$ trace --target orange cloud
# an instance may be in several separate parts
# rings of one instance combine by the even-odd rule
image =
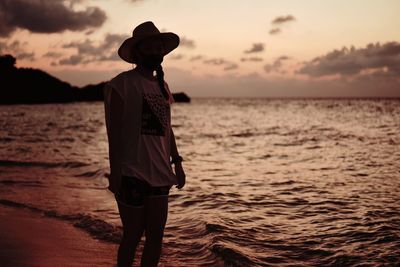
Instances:
[[[315,77],[319,77],[332,75],[351,76],[356,76],[360,74],[365,75],[369,73],[375,75],[381,74],[388,78],[390,77],[397,78],[400,74],[400,42],[389,42],[381,45],[379,42],[375,44],[369,44],[364,48],[356,48],[352,45],[350,48],[344,47],[339,50],[334,50],[322,56],[317,57],[310,61],[304,63],[304,64],[298,71],[298,73]]]

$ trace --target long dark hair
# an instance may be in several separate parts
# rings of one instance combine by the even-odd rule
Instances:
[[[169,95],[165,87],[164,78],[164,74],[163,69],[161,65],[161,63],[156,69],[156,75],[159,86],[162,93],[165,99],[169,99]]]

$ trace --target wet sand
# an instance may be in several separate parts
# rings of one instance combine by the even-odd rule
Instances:
[[[67,223],[59,220],[43,216],[24,209],[17,209],[10,207],[0,206],[0,265],[4,267],[11,266],[16,267],[21,266],[115,266],[115,262],[117,249],[117,245],[107,243],[93,239],[88,233],[78,229]]]

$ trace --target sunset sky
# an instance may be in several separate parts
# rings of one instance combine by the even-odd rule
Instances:
[[[40,68],[61,79],[78,86],[108,80],[120,72],[133,67],[118,58],[117,50],[122,41],[130,36],[134,27],[142,22],[150,20],[162,31],[172,31],[181,37],[181,45],[164,59],[165,77],[172,91],[183,91],[192,96],[302,97],[307,96],[317,97],[376,96],[400,97],[400,1],[396,0],[274,0],[229,0],[81,0],[0,0],[0,54],[13,54],[17,59],[17,66]]]

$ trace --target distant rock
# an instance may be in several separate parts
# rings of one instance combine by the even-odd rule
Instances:
[[[176,102],[181,102],[188,103],[192,100],[183,92],[178,92],[180,93],[173,93],[173,97]]]
[[[88,85],[81,88],[73,86],[66,82],[64,82],[39,69],[25,68],[15,68],[16,59],[10,55],[0,55],[0,104],[23,104],[46,103],[61,103],[83,101],[103,101],[103,88],[106,82]],[[173,93],[174,100],[177,102],[190,102],[190,98],[184,93]]]

